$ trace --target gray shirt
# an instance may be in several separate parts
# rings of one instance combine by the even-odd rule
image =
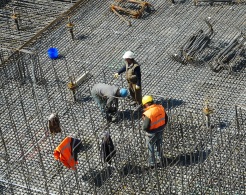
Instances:
[[[92,96],[96,96],[95,95],[100,97],[103,98],[107,99],[107,104],[106,106],[110,107],[111,102],[113,101],[115,97],[118,97],[117,92],[120,89],[117,86],[105,84],[103,83],[99,83],[94,85],[91,92]]]

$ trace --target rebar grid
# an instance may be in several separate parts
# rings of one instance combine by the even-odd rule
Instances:
[[[119,23],[118,18],[108,11],[108,5],[95,1],[88,1],[83,5],[79,5],[78,12],[73,13],[71,20],[74,24],[75,39],[73,42],[66,27],[67,19],[63,18],[45,30],[41,36],[25,47],[29,52],[23,51],[15,52],[0,70],[1,82],[1,132],[1,176],[0,181],[3,193],[14,194],[136,194],[245,194],[245,136],[244,129],[245,111],[237,107],[236,112],[233,103],[244,103],[245,70],[243,69],[236,75],[230,75],[226,72],[211,73],[207,66],[196,67],[182,66],[168,59],[167,53],[184,41],[183,37],[205,26],[200,21],[208,16],[212,18],[216,32],[214,45],[219,47],[222,43],[229,42],[237,33],[235,28],[243,24],[245,6],[209,7],[192,7],[190,1],[174,7],[163,1],[150,2],[157,10],[155,15],[133,22],[133,27],[129,28]],[[126,87],[124,76],[119,80],[113,80],[113,73],[122,65],[121,56],[126,49],[132,49],[137,55],[137,59],[140,63],[143,77],[143,94],[153,94],[156,100],[165,106],[170,120],[164,132],[164,151],[165,161],[164,166],[152,170],[146,169],[147,159],[144,136],[141,130],[141,110],[131,107],[126,100],[120,100],[119,123],[107,125],[90,96],[90,89],[95,83],[103,82]],[[76,172],[68,170],[53,158],[53,151],[63,138],[72,135],[82,140],[85,149],[79,154],[79,165]],[[117,153],[112,167],[107,167],[99,157],[99,135],[104,129],[110,132],[117,149]],[[74,102],[67,85],[70,76],[79,76],[87,71],[92,75],[75,93],[78,102]],[[59,113],[63,133],[52,136],[47,130],[47,118],[52,111]],[[214,112],[211,116],[211,128],[206,127],[206,119],[202,111],[206,99]],[[49,47],[58,47],[60,54],[59,60],[49,60],[46,52]]]
[[[6,47],[13,48],[17,48],[22,45],[26,42],[39,31],[64,12],[76,2],[70,3],[72,2],[46,1],[29,1],[31,0],[22,1],[16,0],[18,1],[11,1],[0,10],[1,16],[0,14],[1,20],[1,46]],[[13,15],[17,16],[15,21]]]

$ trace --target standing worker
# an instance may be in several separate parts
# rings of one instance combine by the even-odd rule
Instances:
[[[142,98],[141,85],[141,75],[140,66],[134,59],[134,53],[130,51],[128,51],[123,55],[123,59],[125,60],[125,66],[124,66],[116,73],[114,75],[115,78],[119,78],[118,77],[121,73],[126,72],[126,79],[128,83],[128,87],[130,92],[131,97],[135,101],[130,104],[135,105],[136,103],[140,105],[141,103]]]
[[[116,118],[112,117],[111,114],[116,113],[118,109],[118,97],[126,97],[128,93],[127,91],[128,90],[123,88],[121,89],[120,89],[116,86],[112,85],[112,86],[107,84],[101,83],[97,83],[99,84],[95,84],[92,89],[91,92],[93,98],[97,103],[101,111],[109,123],[110,121],[115,122],[116,120]],[[113,107],[113,103],[114,105],[116,107]]]
[[[153,97],[149,95],[143,97],[142,102],[142,103],[144,107],[143,120],[143,129],[146,133],[146,145],[148,149],[149,157],[149,166],[153,168],[156,162],[155,151],[154,145],[157,149],[157,154],[160,161],[161,163],[162,161],[162,152],[163,132],[164,128],[167,123],[167,116],[164,107],[161,105],[155,104],[153,101]]]

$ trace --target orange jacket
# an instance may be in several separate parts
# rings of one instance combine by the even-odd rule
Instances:
[[[78,162],[74,160],[74,158],[72,154],[72,149],[71,144],[72,138],[70,137],[66,137],[54,151],[54,158],[57,160],[61,161],[66,167],[71,168],[74,170],[77,168],[75,167]]]
[[[151,121],[149,130],[152,131],[157,129],[162,126],[166,124],[165,117],[166,119],[164,107],[160,105],[154,104],[146,108],[144,113],[143,114],[151,120],[149,121]]]

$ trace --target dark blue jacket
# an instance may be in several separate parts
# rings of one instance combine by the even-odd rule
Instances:
[[[141,87],[141,75],[140,66],[136,67],[134,70],[134,74],[135,74],[137,78],[137,83],[135,84]],[[119,75],[124,72],[126,71],[126,65],[122,67],[118,72]]]

